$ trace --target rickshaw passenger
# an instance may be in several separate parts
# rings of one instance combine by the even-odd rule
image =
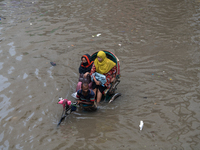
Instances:
[[[91,71],[92,65],[93,65],[93,61],[91,61],[91,56],[88,54],[86,54],[81,57],[81,61],[82,61],[80,65],[79,70],[80,77],[84,78],[83,77],[87,78],[87,73],[88,75]],[[80,80],[77,85],[76,90],[77,91],[81,89],[81,86],[82,82]],[[92,82],[89,83],[89,87],[91,90],[92,86]]]
[[[113,82],[116,76],[117,70],[116,63],[111,60],[107,58],[105,52],[101,51],[99,51],[92,67],[90,74],[91,75],[95,72],[97,72],[106,76],[106,78],[107,82],[102,86],[100,81],[97,81],[95,77],[92,83],[92,88],[96,96],[97,93],[97,103],[98,105],[101,100],[103,91],[108,88],[110,87],[110,83]]]

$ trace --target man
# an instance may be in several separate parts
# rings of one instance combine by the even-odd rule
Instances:
[[[88,111],[92,111],[96,110],[95,99],[95,95],[92,89],[91,91],[89,88],[89,86],[87,82],[82,82],[81,87],[81,89],[77,91],[77,93],[76,97],[78,98],[77,103],[78,104],[82,104],[84,109]]]

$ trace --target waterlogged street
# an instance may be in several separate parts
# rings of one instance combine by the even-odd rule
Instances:
[[[85,150],[100,150],[104,149],[115,150],[200,150],[200,43],[200,1],[174,0],[161,1],[157,0],[93,0],[59,0],[55,1],[49,0],[0,0],[0,131],[0,150],[10,150],[14,149],[25,150],[30,149],[39,150],[43,149],[52,150],[80,149]],[[114,53],[120,60],[121,78],[117,89],[122,95],[110,104],[102,103],[100,108],[94,113],[79,110],[69,115],[57,129],[56,126],[62,114],[62,106],[57,104],[58,98],[61,97],[76,101],[71,95],[75,91],[78,80],[78,70],[81,56],[87,53],[91,54],[100,50],[108,50]],[[141,132],[139,126],[141,120],[145,123]],[[52,66],[49,62],[55,62],[57,66]]]

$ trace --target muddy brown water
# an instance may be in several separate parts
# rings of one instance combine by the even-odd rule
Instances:
[[[56,150],[76,149],[95,150],[107,149],[114,150],[146,150],[200,150],[200,49],[200,0],[167,0],[163,1],[157,0],[70,0],[63,1],[41,0],[36,1],[24,0],[0,0],[0,7],[0,126],[0,150],[16,149],[25,150],[30,149],[39,150],[43,149]],[[97,112],[90,113],[79,110],[68,117],[57,130],[56,126],[62,112],[62,106],[56,104],[59,96],[75,101],[71,95],[75,90],[78,77],[78,69],[81,56],[86,53],[92,54],[94,52],[103,49],[109,50],[118,56],[121,67],[121,81],[116,91],[123,94],[111,104],[103,103]],[[144,121],[143,131],[138,130],[140,120]],[[56,62],[57,66],[51,66],[50,61]]]

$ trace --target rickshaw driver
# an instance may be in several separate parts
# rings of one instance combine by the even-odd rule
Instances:
[[[93,106],[94,104],[95,99],[95,95],[93,91],[89,89],[89,86],[87,82],[82,82],[81,87],[81,89],[77,91],[77,95],[75,96],[80,100],[77,100],[77,104],[86,104],[88,106]]]

